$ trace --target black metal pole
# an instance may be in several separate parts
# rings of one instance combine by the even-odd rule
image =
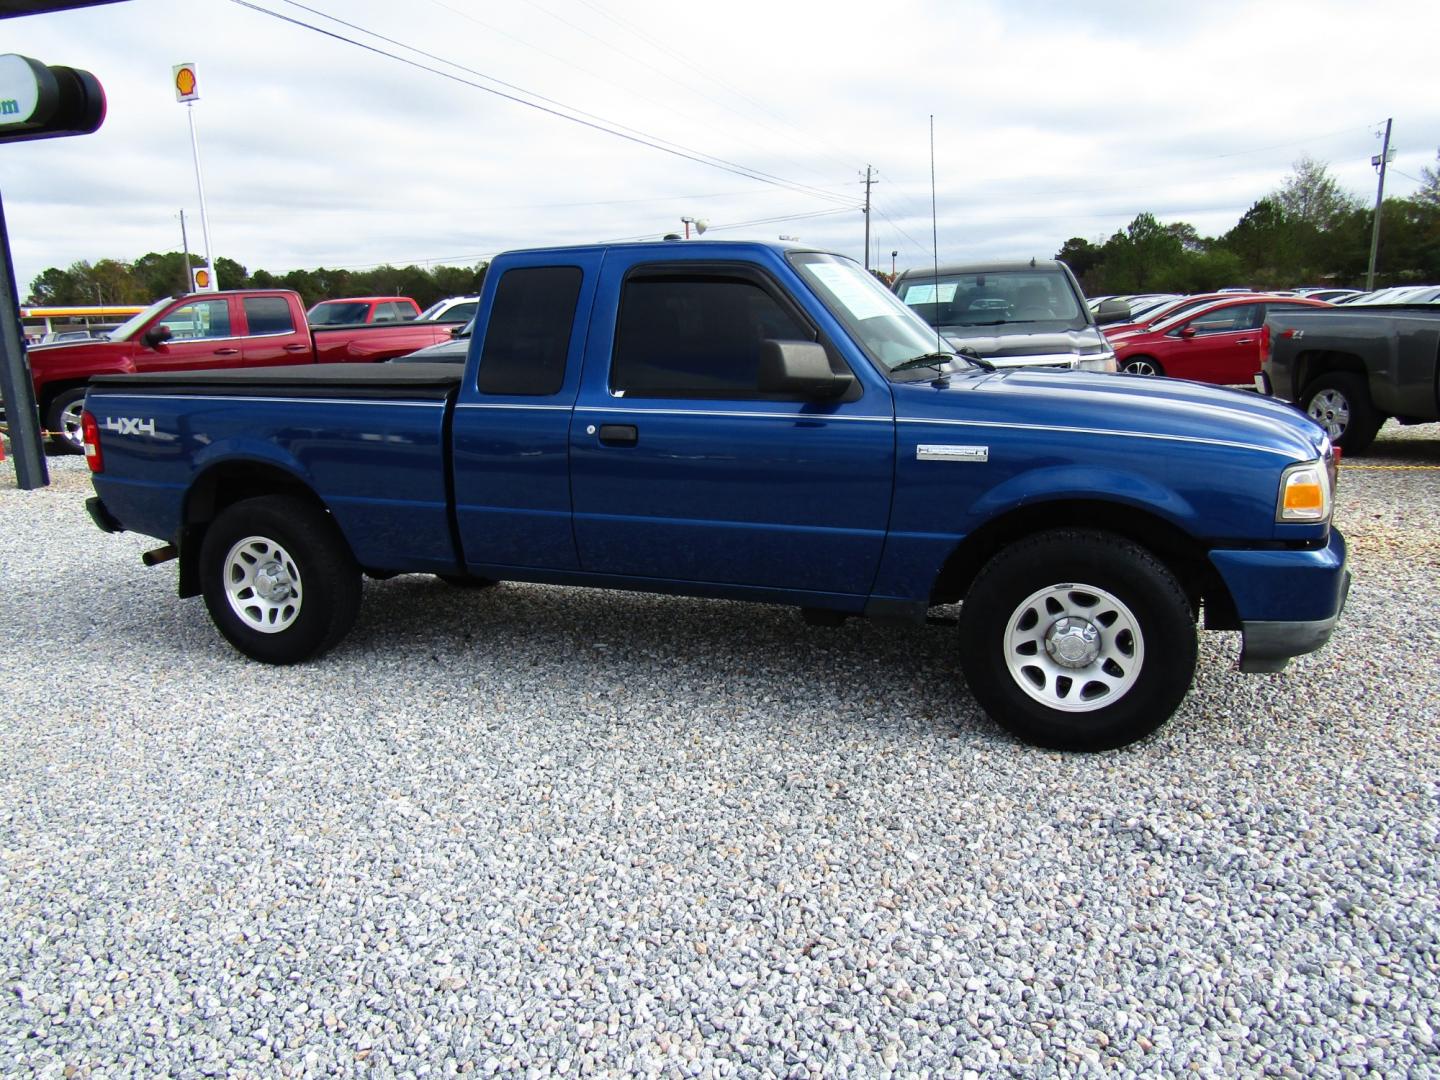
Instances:
[[[43,442],[31,376],[24,348],[23,329],[19,313],[20,299],[15,281],[2,199],[0,199],[0,255],[3,259],[3,271],[0,275],[0,400],[3,400],[18,488],[29,490],[48,485],[49,478],[44,455]]]

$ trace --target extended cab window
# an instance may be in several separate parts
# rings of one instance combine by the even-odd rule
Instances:
[[[484,330],[485,338],[479,366],[478,385],[481,393],[519,395],[550,395],[558,392],[564,383],[567,354],[583,275],[578,267],[519,267],[506,272],[498,284],[492,308]]]
[[[675,273],[633,277],[625,284],[620,303],[610,389],[635,396],[759,397],[758,376],[761,343],[766,340],[813,341],[816,335],[756,281],[722,274]]]
[[[289,333],[294,332],[295,328],[290,305],[284,297],[247,297],[243,300],[249,334],[254,335],[263,335]]]
[[[173,310],[164,317],[159,323],[171,330],[172,340],[179,340],[230,337],[231,333],[228,299],[220,298],[189,303]]]

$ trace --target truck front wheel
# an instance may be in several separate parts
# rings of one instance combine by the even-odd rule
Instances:
[[[1118,748],[1150,734],[1171,716],[1191,686],[1198,652],[1192,606],[1176,577],[1148,550],[1118,535],[1093,530],[1065,529],[1036,534],[1001,551],[983,568],[963,602],[960,619],[962,669],[977,701],[1000,725],[1027,742],[1058,749],[1091,751]]]
[[[208,529],[202,542],[199,560],[203,597],[215,626],[234,647],[251,658],[273,664],[292,664],[316,657],[335,645],[354,624],[361,597],[361,573],[342,535],[328,514],[301,498],[277,495],[243,500],[223,510]]]
[[[1352,454],[1363,452],[1373,441],[1383,421],[1372,405],[1364,377],[1351,372],[1336,371],[1322,374],[1310,382],[1302,394],[1302,406],[1308,414],[1325,428],[1333,444]]]

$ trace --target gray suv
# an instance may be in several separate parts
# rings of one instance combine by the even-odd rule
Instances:
[[[1115,354],[1099,329],[1099,322],[1114,321],[1129,314],[1124,302],[1105,301],[1097,314],[1091,312],[1075,277],[1063,262],[1031,260],[1027,261],[943,265],[937,268],[905,270],[896,279],[892,288],[902,301],[940,331],[955,351],[984,359],[999,368],[1044,366],[1111,372],[1116,370]]]

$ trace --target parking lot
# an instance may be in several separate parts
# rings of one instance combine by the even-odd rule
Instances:
[[[18,492],[8,460],[0,471],[0,1073],[77,1076],[530,1073],[724,1075],[1425,1075],[1440,1072],[1440,790],[1435,769],[1440,743],[1440,434],[1388,425],[1369,454],[1343,462],[1335,519],[1350,541],[1355,584],[1332,643],[1276,676],[1237,673],[1238,634],[1203,634],[1198,681],[1176,717],[1153,738],[1123,751],[1082,757],[1019,745],[981,717],[959,677],[953,627],[806,626],[787,608],[523,585],[473,592],[415,575],[368,583],[359,626],[336,651],[310,666],[275,669],[244,660],[217,635],[198,600],[176,600],[173,565],[145,569],[146,537],[101,535],[84,514],[89,478],[81,458],[50,458],[51,487]]]

